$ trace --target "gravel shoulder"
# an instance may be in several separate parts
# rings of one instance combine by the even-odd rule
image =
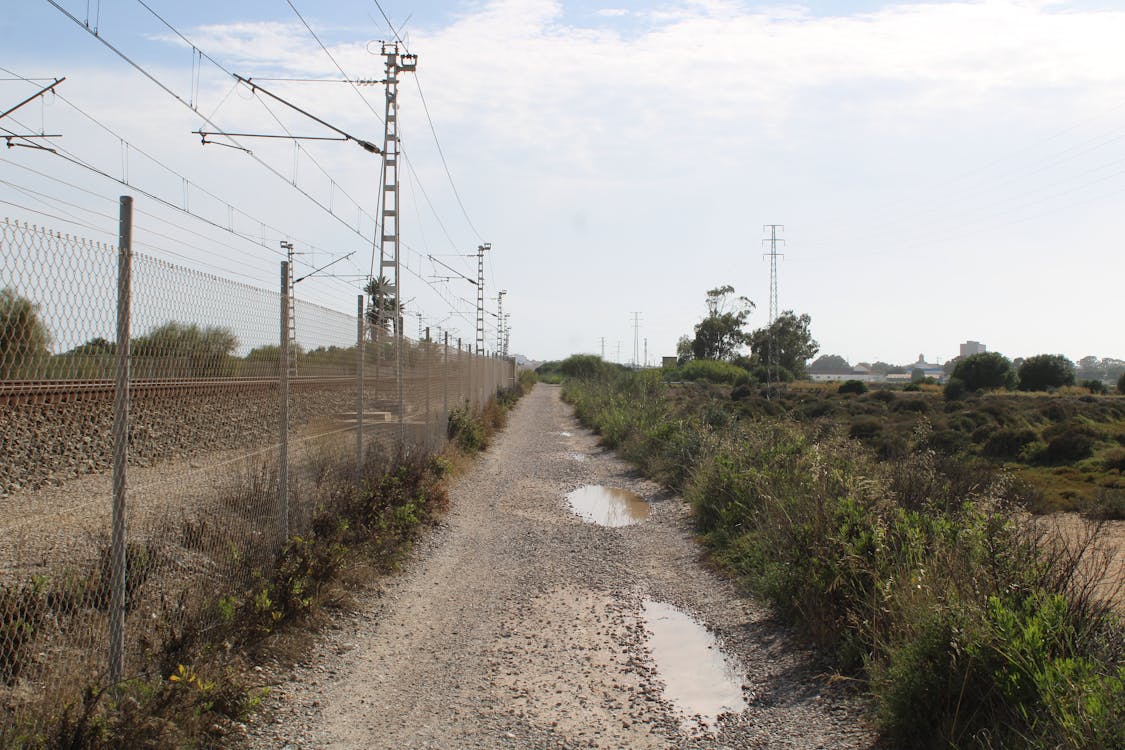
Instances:
[[[844,683],[830,680],[824,669],[764,607],[738,595],[731,584],[705,568],[683,503],[598,446],[596,437],[578,425],[556,387],[539,384],[512,412],[509,425],[475,466],[450,487],[451,508],[442,524],[417,547],[402,574],[359,593],[353,610],[335,615],[299,665],[271,677],[276,684],[263,709],[236,744],[249,750],[288,748],[632,748],[871,747],[875,736],[861,700]],[[707,626],[742,673],[746,709],[703,724],[665,699],[663,678],[649,648],[643,609],[646,599],[676,606]],[[653,504],[647,521],[614,529],[586,523],[568,510],[565,494],[588,483],[630,489]]]

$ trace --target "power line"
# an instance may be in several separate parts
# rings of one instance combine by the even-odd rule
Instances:
[[[245,147],[235,139],[225,135],[225,131],[215,123],[213,119],[205,114],[194,104],[187,101],[147,70],[102,36],[84,24],[54,0],[46,1],[77,25],[85,30],[124,61],[178,102],[202,118],[207,125],[224,134],[230,141],[268,171],[292,186],[296,190],[339,222],[361,237],[366,239],[358,229],[351,226],[329,208],[293,181],[287,180],[280,171]],[[140,4],[204,58],[231,77],[236,77],[234,73],[199,48],[167,21],[148,6],[141,0],[137,0]],[[366,214],[378,227],[379,223],[372,215]]]

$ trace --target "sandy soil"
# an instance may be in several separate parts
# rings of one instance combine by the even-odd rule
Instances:
[[[442,525],[420,545],[400,576],[360,594],[353,612],[336,615],[299,666],[263,676],[276,684],[264,710],[233,744],[244,748],[631,748],[870,747],[875,736],[861,703],[760,606],[744,598],[702,565],[684,504],[597,447],[596,437],[579,427],[554,387],[540,385],[516,407],[509,426],[474,468],[451,486],[451,510]],[[646,600],[674,605],[708,626],[741,673],[745,710],[704,719],[667,700],[662,674],[654,660],[643,613]],[[653,504],[648,520],[614,529],[585,522],[568,510],[566,493],[588,483],[631,489]]]

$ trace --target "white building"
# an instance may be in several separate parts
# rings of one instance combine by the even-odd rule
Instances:
[[[960,357],[964,358],[964,357],[976,354],[987,352],[987,347],[983,344],[977,341],[968,340],[960,345]]]

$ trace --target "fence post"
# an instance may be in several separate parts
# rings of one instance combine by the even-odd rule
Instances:
[[[109,618],[109,679],[115,691],[123,676],[126,564],[126,490],[129,423],[129,361],[130,355],[132,228],[133,200],[131,196],[121,196],[119,210],[119,234],[116,367],[113,432],[113,453],[111,543],[111,596]]]
[[[467,384],[466,391],[470,414],[474,413],[476,408],[475,401],[475,396],[473,392],[473,382],[474,356],[471,350],[471,346],[466,343],[466,350],[468,355],[467,378]]]
[[[357,380],[356,403],[356,441],[355,450],[356,472],[356,486],[357,498],[362,491],[363,465],[364,398],[364,332],[364,295],[357,295]]]
[[[283,546],[288,536],[288,474],[287,470],[288,446],[288,434],[289,340],[289,292],[288,261],[282,261],[280,277],[281,302],[280,306],[279,369],[279,461],[278,476],[279,486],[278,519],[279,546]]]
[[[448,331],[444,331],[443,358],[442,372],[443,394],[443,416],[440,429],[439,444],[441,443],[448,431],[449,403],[449,360],[448,356],[449,344],[449,336]]]
[[[426,451],[430,450],[433,445],[433,423],[431,413],[431,393],[430,395],[432,373],[431,360],[431,344],[430,327],[426,326],[425,330],[424,355],[425,411],[425,431]]]

